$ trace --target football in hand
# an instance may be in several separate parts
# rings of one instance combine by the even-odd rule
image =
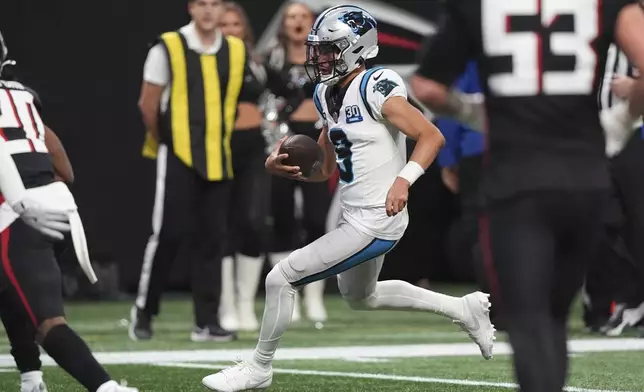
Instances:
[[[305,135],[292,135],[285,140],[280,147],[279,154],[288,154],[287,158],[283,160],[283,165],[294,166],[299,166],[301,172],[304,177],[310,177],[315,171],[319,170],[323,162],[324,154],[317,141]]]

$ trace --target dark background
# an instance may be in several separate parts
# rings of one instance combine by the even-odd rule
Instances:
[[[60,136],[74,166],[76,179],[73,190],[84,220],[93,259],[100,261],[116,261],[120,267],[123,286],[131,290],[137,282],[144,247],[149,233],[154,187],[154,162],[142,158],[140,154],[144,131],[136,105],[141,82],[142,69],[149,43],[161,32],[177,29],[188,22],[187,0],[112,0],[98,1],[76,0],[3,0],[0,10],[0,27],[9,48],[10,57],[18,62],[16,73],[22,81],[40,93],[44,105],[43,119]],[[437,172],[433,170],[424,182],[416,186],[413,202],[418,206],[412,216],[415,227],[410,227],[406,240],[389,259],[407,258],[408,263],[389,268],[395,275],[414,277],[419,267],[409,263],[410,259],[426,260],[429,256],[428,246],[441,247],[440,243],[424,242],[423,220],[440,218],[447,206],[425,205],[434,200],[423,200],[425,192],[445,192],[435,180]],[[240,1],[248,13],[257,38],[283,2],[268,0]],[[387,1],[430,20],[436,18],[436,1]],[[430,264],[434,265],[433,275],[440,277],[443,273],[439,251]],[[414,58],[414,50],[408,53],[406,58]]]

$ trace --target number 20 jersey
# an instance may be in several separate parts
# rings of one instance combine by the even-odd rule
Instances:
[[[36,92],[18,82],[0,80],[0,137],[4,139],[25,185],[28,188],[49,184],[54,181],[54,176],[52,162],[45,143],[45,127],[39,113],[41,109],[41,103]]]
[[[445,2],[446,14],[436,35],[428,39],[418,72],[422,76],[450,86],[464,69],[468,60],[476,59],[485,95],[488,120],[488,153],[483,180],[483,190],[489,198],[505,198],[522,191],[545,190],[604,190],[610,186],[603,131],[600,125],[597,92],[600,76],[603,72],[608,48],[613,39],[618,12],[631,1],[625,0],[450,0]]]
[[[392,70],[381,68],[374,68],[362,72],[353,79],[348,86],[337,114],[331,113],[328,102],[331,88],[321,84],[316,85],[314,100],[318,113],[328,127],[328,136],[335,150],[337,166],[340,173],[339,188],[343,219],[367,234],[383,239],[399,239],[403,235],[408,223],[407,209],[393,217],[387,217],[385,206],[387,194],[395,179],[406,163],[398,147],[399,131],[386,126],[381,110],[386,100],[392,97],[407,97],[406,87],[400,76]]]

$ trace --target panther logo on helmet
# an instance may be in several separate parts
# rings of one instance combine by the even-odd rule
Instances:
[[[339,18],[342,22],[348,25],[352,30],[354,34],[359,35],[363,35],[373,28],[376,28],[376,21],[369,17],[365,17],[362,11],[352,11],[344,14]]]

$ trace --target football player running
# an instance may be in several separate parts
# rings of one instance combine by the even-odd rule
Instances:
[[[307,70],[311,79],[317,83],[313,100],[325,125],[318,141],[324,153],[324,161],[319,170],[305,178],[298,167],[283,165],[286,154],[279,154],[281,140],[266,161],[266,169],[273,174],[305,181],[325,181],[338,166],[340,173],[340,195],[343,212],[338,227],[305,247],[295,251],[273,268],[266,278],[266,301],[259,341],[252,358],[203,379],[203,384],[211,390],[227,392],[266,388],[271,385],[273,373],[271,364],[280,339],[288,326],[292,312],[295,292],[306,284],[338,274],[339,292],[352,308],[358,310],[409,310],[435,313],[453,320],[463,328],[480,348],[482,355],[487,359],[491,358],[495,331],[490,321],[488,295],[478,292],[461,297],[452,297],[420,288],[403,281],[377,281],[386,253],[393,249],[403,235],[408,223],[407,201],[409,188],[425,171],[434,160],[444,143],[442,133],[408,102],[405,84],[396,72],[383,68],[366,69],[365,60],[374,58],[378,52],[376,20],[364,10],[356,6],[342,5],[327,9],[316,20],[307,41]],[[417,142],[409,162],[400,154],[397,144],[398,129]],[[397,130],[389,131],[387,122]]]
[[[65,184],[56,180],[52,159],[45,140],[47,130],[40,116],[37,94],[22,84],[2,77],[2,66],[7,63],[8,50],[0,33],[0,256],[2,260],[0,271],[0,292],[3,296],[0,302],[2,319],[12,344],[22,343],[28,338],[39,343],[55,362],[90,392],[138,392],[137,388],[129,388],[118,384],[95,359],[85,341],[68,325],[64,314],[60,270],[54,256],[52,239],[64,239],[64,234],[70,231],[80,264],[94,283],[96,278],[91,269],[82,225],[73,196]],[[38,373],[32,383],[21,381],[23,391],[30,383],[43,392],[42,374]]]

